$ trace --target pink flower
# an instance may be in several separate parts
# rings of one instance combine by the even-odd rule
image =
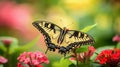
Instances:
[[[88,57],[92,56],[95,50],[96,49],[92,46],[89,46],[88,49],[88,51],[84,53],[84,56],[86,57],[90,56]]]
[[[21,65],[23,64],[17,63],[17,67],[25,67]]]
[[[82,62],[83,64],[85,60],[87,63],[89,61],[91,56],[92,56],[95,51],[95,48],[93,46],[89,46],[88,49],[88,51],[87,52],[79,53],[78,52],[77,57],[78,61]],[[76,58],[75,55],[71,55],[73,56],[68,60],[72,61],[77,59]]]
[[[1,56],[0,57],[0,64],[3,64],[7,62],[8,60],[5,58]]]
[[[13,38],[1,37],[0,40],[6,47],[9,47],[11,44],[13,40],[11,39]]]
[[[79,53],[78,56],[78,60],[82,62],[86,61],[86,62],[90,60],[90,58],[93,54],[95,52],[95,48],[93,46],[89,46],[88,49],[88,51],[83,53]]]
[[[37,67],[44,67],[41,65],[36,65],[38,66],[34,66]]]
[[[31,17],[30,7],[27,7],[29,6],[22,4],[23,5],[19,5],[14,2],[10,2],[4,1],[6,2],[1,2],[0,5],[0,26],[3,27],[8,27],[17,29],[24,28],[28,25],[26,25],[29,21],[30,23]]]
[[[0,0],[0,29],[4,30],[2,31],[0,31],[0,33],[5,31],[10,32],[10,33],[6,33],[12,35],[19,38],[19,37],[23,37],[24,35],[24,39],[20,39],[24,41],[25,40],[29,41],[30,40],[34,38],[35,38],[35,36],[31,36],[31,35],[35,35],[39,34],[35,31],[33,32],[32,28],[30,27],[32,27],[31,23],[32,21],[32,17],[33,11],[35,11],[35,9],[33,9],[31,5],[24,3],[25,4],[20,4],[13,2],[15,1],[11,1],[5,0],[6,1],[1,0],[3,1]],[[11,32],[16,32],[14,33]],[[30,33],[32,34],[27,34]]]
[[[76,59],[72,57],[68,59],[71,61],[74,61]]]
[[[113,41],[116,42],[120,42],[120,36],[118,35],[117,35],[113,37]]]
[[[17,59],[18,59],[19,63],[22,63],[26,64],[30,66],[31,66],[31,65],[36,67],[40,67],[41,62],[42,63],[44,63],[48,64],[49,63],[48,58],[45,56],[46,55],[40,52],[25,52],[21,54],[20,55]],[[20,64],[19,65],[17,66],[20,66]],[[23,64],[21,64],[21,65],[22,65]]]

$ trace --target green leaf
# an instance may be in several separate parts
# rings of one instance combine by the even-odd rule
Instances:
[[[60,63],[65,66],[67,66],[71,64],[72,63],[68,60],[70,59],[67,59],[61,58]]]
[[[70,60],[75,66],[77,64],[76,60]],[[71,55],[67,56],[63,59],[70,59],[71,57]]]
[[[0,64],[0,67],[4,67],[3,64]]]
[[[76,52],[79,53],[88,51],[88,45],[84,45],[86,46],[81,46],[80,48],[76,49]]]
[[[91,67],[90,64],[91,63],[79,63],[78,66],[81,67]]]
[[[70,67],[77,67],[73,64],[72,64],[70,65],[68,66]]]
[[[113,49],[115,47],[113,46],[104,46],[103,47],[99,47],[97,50],[96,48],[96,52],[99,53],[104,50],[109,49]]]
[[[93,64],[92,62],[90,67],[103,67],[103,65],[99,64],[94,62]]]
[[[87,32],[89,31],[97,25],[98,24],[93,24],[95,25],[88,26],[81,30],[81,31],[86,33]]]
[[[18,46],[18,40],[16,38],[10,37],[0,37],[0,40],[11,40],[11,43],[8,48],[9,48],[9,54],[13,53]],[[5,46],[1,41],[0,44],[1,47],[0,48],[4,51],[6,52],[7,51],[7,47],[5,47]]]
[[[1,51],[6,52],[6,48],[2,43],[1,41],[0,43],[0,50],[3,50]]]
[[[9,54],[10,54],[14,53],[16,48],[18,48],[19,44],[18,46],[18,40],[15,38],[11,38],[13,42],[12,43],[10,47],[10,49]]]
[[[71,64],[73,64],[68,60],[70,59],[67,59],[61,58],[60,62],[54,62],[52,65],[52,67],[67,67]]]
[[[40,38],[39,36],[35,38],[35,39],[28,43],[23,46],[21,46],[18,48],[16,49],[22,51],[29,49],[35,45],[38,41]]]
[[[118,43],[116,47],[116,48],[120,48],[120,43]]]

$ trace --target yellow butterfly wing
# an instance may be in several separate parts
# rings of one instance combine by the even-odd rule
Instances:
[[[50,50],[55,51],[56,48],[59,48],[56,46],[60,45],[57,43],[58,38],[60,34],[60,32],[62,29],[58,26],[50,22],[46,21],[35,21],[34,23],[33,21],[33,26],[35,26],[43,35],[45,39],[45,41],[47,45],[48,48],[50,48]]]
[[[79,31],[73,30],[67,30],[65,34],[64,34],[64,36],[63,40],[61,44],[57,43],[58,42],[58,38],[62,36],[63,36],[63,34],[61,34],[61,31],[64,31],[65,29],[64,30],[58,26],[50,22],[46,21],[37,21],[33,22],[33,25],[44,35],[45,41],[49,50],[55,51],[57,48],[58,50],[62,55],[62,53],[66,54],[67,51],[71,51],[69,50],[76,46],[80,46],[86,44],[93,44],[94,43],[94,39],[89,35],[85,33]]]

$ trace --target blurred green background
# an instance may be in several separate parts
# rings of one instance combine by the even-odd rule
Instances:
[[[37,51],[39,50],[45,52],[46,48],[43,36],[32,26],[32,22],[38,20],[45,20],[50,21],[60,26],[61,27],[66,27],[70,29],[80,30],[90,25],[97,24],[93,29],[88,32],[95,40],[95,42],[94,47],[97,48],[103,46],[111,46],[116,44],[116,43],[112,41],[113,35],[114,37],[117,33],[119,36],[120,32],[120,0],[0,0],[0,37],[7,36],[14,37],[18,39],[20,45],[27,44],[25,43],[29,42],[40,35],[41,35],[40,38],[39,42],[35,45],[33,46],[36,48],[32,48],[27,51]],[[61,59],[57,56],[63,56],[55,52],[50,52],[50,50],[47,54],[50,60],[51,60],[50,64],[48,64],[48,66],[52,64],[52,61],[58,61],[58,59]]]

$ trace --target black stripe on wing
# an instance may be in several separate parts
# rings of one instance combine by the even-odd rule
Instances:
[[[50,39],[46,41],[51,42],[51,39],[47,32],[38,24],[42,21],[36,21],[32,23],[34,27],[38,29],[43,35],[45,38],[45,39],[47,38]]]
[[[94,39],[89,35],[86,33],[81,32],[79,31],[73,30],[69,30],[68,32],[70,36],[68,37],[70,38],[75,37],[73,38],[78,39],[78,41],[77,39],[78,43],[84,44],[88,44],[92,43],[90,44],[94,43]]]

